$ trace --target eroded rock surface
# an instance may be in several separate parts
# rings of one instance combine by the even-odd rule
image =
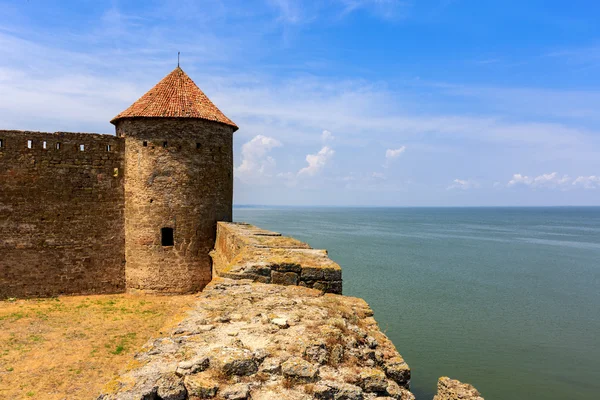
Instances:
[[[99,400],[176,400],[219,399],[288,400],[319,399],[326,400],[415,399],[409,389],[411,370],[391,342],[380,330],[367,303],[363,300],[331,293],[341,293],[341,268],[328,257],[326,250],[314,250],[304,243],[251,225],[219,222],[215,251],[211,253],[215,278],[198,297],[196,305],[180,323],[163,337],[151,341],[137,354],[131,368],[107,385]],[[472,386],[445,378],[440,378],[436,400],[483,400]]]
[[[217,278],[200,295],[195,307],[182,322],[164,337],[151,341],[136,355],[133,367],[108,385],[105,393],[99,398],[104,400],[151,399],[363,399],[388,398],[405,400],[414,398],[409,390],[410,370],[391,342],[380,330],[367,303],[361,299],[325,293],[318,290],[295,286],[270,285],[244,280]]]
[[[442,377],[438,379],[437,393],[433,400],[484,400],[476,389],[472,385],[463,383],[457,380],[454,380],[447,377]]]

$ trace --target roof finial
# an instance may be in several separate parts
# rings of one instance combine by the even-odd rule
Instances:
[[[178,52],[178,69],[180,65],[180,52]]]

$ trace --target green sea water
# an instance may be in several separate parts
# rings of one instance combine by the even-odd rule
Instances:
[[[569,400],[600,398],[600,207],[530,208],[279,208],[235,207],[233,220],[247,222],[303,240],[316,248],[327,248],[332,259],[343,267],[344,294],[364,298],[371,306],[380,325],[410,365],[413,375],[411,386],[418,399],[432,399],[438,376],[445,375],[474,384],[486,399]]]

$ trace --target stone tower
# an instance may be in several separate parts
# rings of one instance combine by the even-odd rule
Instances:
[[[125,237],[126,283],[128,289],[138,289],[150,292],[175,293],[193,292],[202,289],[211,279],[211,263],[209,252],[214,246],[217,221],[231,221],[233,188],[233,133],[239,128],[219,110],[196,85],[183,70],[177,67],[141,98],[111,121],[116,127],[116,134],[125,140]]]

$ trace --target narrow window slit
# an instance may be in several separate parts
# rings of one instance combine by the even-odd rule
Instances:
[[[59,142],[57,142],[55,146],[56,150],[60,150],[61,148],[61,143]]]
[[[0,139],[0,148],[3,148],[4,146],[4,140],[2,139]]]
[[[168,144],[169,143],[165,141],[164,143],[163,141],[163,148],[166,148]]]
[[[172,246],[174,245],[174,241],[173,228],[172,228],[164,227],[166,228],[161,228],[161,245],[166,247],[167,246]]]
[[[201,149],[201,143],[196,143],[196,149]]]
[[[84,144],[80,144],[79,147],[79,151],[83,151],[81,152],[85,151],[85,146]]]
[[[143,141],[143,147],[147,147],[148,145],[147,141]]]
[[[109,152],[112,150],[111,146],[109,143],[106,147],[106,151]]]
[[[42,147],[45,151],[47,148],[47,143],[48,142],[44,141],[42,143]]]
[[[27,140],[27,147],[28,149],[32,149],[33,145],[32,140]]]

